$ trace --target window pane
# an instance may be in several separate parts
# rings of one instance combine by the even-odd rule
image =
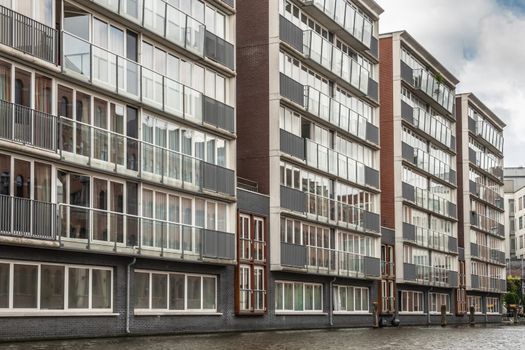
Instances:
[[[64,283],[65,269],[63,266],[45,265],[41,265],[41,294],[40,309],[64,309]]]
[[[5,308],[9,307],[9,287],[10,265],[8,264],[0,264],[0,308]]]
[[[211,277],[203,277],[203,309],[216,309],[215,301],[216,299],[216,282],[215,278]]]
[[[152,308],[163,309],[167,308],[167,275],[159,274],[152,274]]]
[[[170,309],[175,310],[185,310],[184,300],[185,280],[185,276],[180,274],[170,274]]]
[[[38,267],[36,266],[14,264],[14,275],[13,298],[13,308],[37,308],[37,283]]]
[[[83,308],[87,309],[89,306],[89,270],[81,268],[69,268],[69,287],[68,298],[69,296],[68,305],[69,308]]]
[[[187,309],[201,309],[201,277],[197,276],[187,276]]]
[[[100,270],[92,269],[92,308],[104,308],[106,309],[111,307],[111,292],[112,288],[111,283],[111,270]]]
[[[149,274],[136,272],[134,274],[135,296],[135,308],[140,309],[145,309],[149,308]]]

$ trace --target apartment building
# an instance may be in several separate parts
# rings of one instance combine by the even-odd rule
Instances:
[[[268,254],[268,315],[264,316],[275,326],[310,327],[372,325],[374,307],[380,275],[380,223],[378,49],[378,17],[383,10],[373,1],[335,1],[271,0],[273,1],[238,2],[237,7],[238,160],[237,169],[239,176],[257,182],[260,193],[269,195]]]
[[[456,107],[458,150],[457,164],[459,182],[458,186],[459,218],[461,225],[458,230],[460,246],[464,249],[464,261],[460,261],[460,273],[466,275],[457,294],[458,313],[469,312],[471,306],[475,308],[475,313],[490,315],[500,314],[501,295],[506,292],[504,208],[503,185],[503,130],[505,123],[487,107],[473,93],[464,93],[456,96]]]
[[[503,169],[504,181],[504,191],[505,213],[504,223],[505,229],[505,247],[506,257],[512,261],[519,259],[524,255],[523,246],[523,239],[519,237],[522,233],[517,231],[523,229],[523,223],[521,229],[519,227],[519,217],[523,216],[522,210],[525,202],[522,198],[525,194],[524,188],[525,186],[525,168],[521,167],[507,167]],[[506,274],[515,274],[508,269]],[[518,265],[518,269],[521,270],[521,261]]]
[[[236,259],[236,233],[235,34],[235,10],[233,0],[92,0],[2,0],[0,8],[0,295],[0,339],[41,337],[98,336],[216,329],[225,323],[233,304],[228,293],[234,282]]]
[[[387,291],[396,297],[397,315],[402,324],[438,322],[436,315],[441,313],[441,308],[444,304],[448,315],[454,313],[454,290],[458,285],[458,245],[456,157],[456,123],[454,110],[455,86],[459,81],[406,31],[382,34],[380,38],[381,152],[381,225],[395,231],[394,245],[385,243],[385,249],[395,254],[395,292]]]

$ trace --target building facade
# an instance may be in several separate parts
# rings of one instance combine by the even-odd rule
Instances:
[[[96,336],[202,330],[204,323],[211,331],[225,320],[234,303],[228,291],[234,282],[236,259],[236,231],[235,36],[235,11],[232,1],[123,1],[6,0],[1,2],[0,13],[0,177],[0,339],[43,337]]]
[[[465,275],[457,295],[458,313],[463,313],[474,307],[476,313],[494,314],[500,312],[500,303],[501,295],[506,292],[504,208],[503,185],[503,129],[506,125],[473,94],[467,93],[456,96],[456,117],[458,121],[458,156],[457,160],[458,172],[459,231],[459,242],[464,251],[464,260],[460,261],[460,273]]]
[[[523,239],[521,237],[523,234],[523,219],[521,219],[522,224],[520,229],[520,219],[525,213],[521,211],[524,209],[525,181],[525,168],[521,167],[507,167],[503,169],[504,177],[504,190],[505,212],[505,217],[504,221],[505,227],[506,257],[512,261],[520,259],[525,255]],[[510,273],[510,269],[506,272]]]

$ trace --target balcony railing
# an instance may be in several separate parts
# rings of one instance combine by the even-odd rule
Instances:
[[[53,64],[57,64],[58,40],[58,30],[43,24],[3,6],[0,6],[0,43],[40,59],[44,60]]]
[[[469,147],[469,161],[473,163],[478,167],[482,169],[487,172],[501,181],[503,181],[503,170],[502,165],[497,164],[500,163],[496,161],[491,157],[489,157],[485,152],[475,150]]]
[[[457,287],[458,283],[458,274],[456,271],[452,271],[445,268],[406,263],[404,265],[404,279],[410,281],[414,281],[419,284],[447,287]]]
[[[414,203],[418,206],[444,216],[455,218],[457,217],[457,208],[455,204],[437,195],[432,193],[427,190],[416,187],[404,182],[402,184],[402,194],[404,199]]]
[[[471,277],[471,288],[481,290],[499,293],[506,292],[506,280],[492,277],[472,274]]]
[[[457,253],[458,249],[457,238],[451,236],[447,234],[426,228],[420,227],[407,223],[403,223],[403,238],[408,241],[423,247],[437,250],[450,253]]]
[[[53,151],[57,151],[57,119],[55,116],[37,111],[24,106],[0,100],[0,138],[9,141],[29,145],[47,150]]]
[[[62,32],[63,41],[62,68],[65,73],[85,78],[92,84],[126,97],[140,101],[149,106],[191,121],[200,124],[207,123],[231,132],[234,132],[234,108],[205,96],[200,92],[182,84],[164,75],[160,74],[137,63],[117,55],[66,32]]]
[[[429,97],[450,113],[453,113],[453,109],[454,103],[455,93],[448,88],[445,84],[441,82],[431,73],[424,69],[414,69],[413,72],[414,82],[414,86],[422,91]]]
[[[504,202],[503,198],[500,193],[485,185],[470,180],[469,182],[470,190],[471,194],[472,194],[489,203],[503,210],[504,208]]]
[[[481,214],[477,213],[473,211],[471,213],[470,224],[480,229],[493,235],[504,237],[505,233],[504,226],[503,224],[494,219]]]
[[[111,170],[125,175],[134,176],[138,175],[147,180],[164,183],[172,186],[199,191],[205,190],[227,194],[231,196],[235,196],[235,176],[233,170],[217,165],[206,162],[201,159],[183,153],[177,150],[129,137],[103,128],[97,127],[66,118],[59,117],[59,147],[61,154],[67,161],[105,170]]]
[[[470,244],[471,255],[479,259],[486,261],[494,262],[500,264],[505,264],[505,252],[501,251],[502,250],[493,249],[487,246],[474,243]]]
[[[365,18],[363,14],[359,13],[354,7],[345,0],[300,0],[307,5],[312,5],[320,11],[332,21],[349,34],[356,40],[367,48],[370,48],[372,35],[373,25],[369,19]],[[334,29],[332,25],[329,29]]]
[[[456,172],[446,163],[424,151],[418,148],[415,148],[404,142],[402,144],[402,154],[404,159],[418,167],[420,169],[436,177],[453,185],[456,185]]]
[[[378,258],[360,255],[335,249],[303,245],[290,244],[281,242],[281,265],[305,269],[310,273],[334,275],[341,276],[359,278],[375,278],[380,276],[380,263]],[[302,252],[298,254],[294,250],[298,250]]]
[[[11,196],[0,195],[0,234],[4,235],[27,238],[32,238],[50,240],[56,240],[56,224],[57,210],[56,205],[52,203]]]

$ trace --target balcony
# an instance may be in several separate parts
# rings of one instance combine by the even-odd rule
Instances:
[[[235,68],[234,63],[234,48],[232,44],[208,31],[203,23],[181,11],[174,6],[164,1],[151,2],[142,4],[142,1],[135,3],[135,7],[130,1],[116,0],[110,1],[106,0],[90,0],[96,3],[154,33],[159,36],[199,57],[207,57],[232,70]],[[233,0],[226,0],[225,3],[232,7]]]
[[[502,210],[504,209],[504,200],[502,196],[496,191],[480,183],[475,182],[469,179],[469,185],[470,193],[475,196],[492,205]]]
[[[481,214],[474,212],[476,211],[471,211],[470,220],[470,224],[481,230],[501,238],[505,238],[505,232],[504,225],[500,223],[496,220]]]
[[[458,286],[458,272],[449,270],[443,268],[406,263],[404,263],[404,280],[414,282],[418,284],[442,287],[451,287],[453,288]]]
[[[441,197],[426,190],[416,187],[402,181],[402,193],[403,199],[431,212],[453,219],[457,219],[457,208],[455,204]]]
[[[373,26],[372,22],[366,18],[348,3],[344,0],[300,0],[304,5],[303,10],[317,20],[330,31],[334,32],[344,40],[351,44],[359,51],[369,50],[371,45]]]
[[[380,262],[378,258],[360,255],[352,253],[334,249],[311,246],[292,244],[281,242],[281,266],[304,270],[308,273],[346,277],[353,278],[371,278],[375,279],[380,277]]]
[[[493,278],[488,276],[484,276],[472,274],[471,277],[471,289],[491,292],[500,293],[505,293],[507,290],[506,284],[506,280],[497,278]]]
[[[468,128],[471,133],[476,136],[481,136],[477,140],[481,142],[498,153],[503,153],[503,136],[501,132],[493,127],[490,123],[483,119],[477,120],[474,119],[469,116],[468,119]]]
[[[0,6],[0,44],[5,45],[29,55],[56,65],[58,56],[58,32],[57,30],[11,10],[3,6]]]
[[[395,277],[395,264],[394,262],[381,260],[381,276],[385,278],[391,278]]]
[[[410,242],[419,246],[444,252],[449,253],[458,253],[458,239],[447,234],[426,228],[420,227],[404,222],[403,225],[403,239],[408,242]]]
[[[146,105],[181,118],[189,120],[197,124],[209,124],[232,133],[234,132],[234,108],[223,103],[205,96],[200,92],[184,85],[168,77],[142,66],[135,62],[119,56],[70,34],[62,32],[63,39],[62,68],[64,73],[89,82],[94,85],[127,98],[142,102]]]
[[[477,151],[469,147],[469,161],[479,168],[491,175],[503,183],[503,170],[502,166],[497,164],[498,162],[493,159],[492,157],[488,157],[484,152]]]
[[[456,145],[455,138],[448,127],[440,122],[433,116],[420,108],[414,108],[402,100],[401,103],[401,118],[406,121],[437,141],[447,149],[456,152]]]
[[[48,151],[56,152],[57,148],[57,117],[52,115],[36,111],[27,107],[12,103],[0,100],[0,138],[7,141],[24,145],[31,146]]]
[[[489,262],[492,262],[503,265],[506,263],[505,252],[496,249],[492,249],[487,246],[481,245],[474,243],[470,243],[471,256],[478,259]]]
[[[230,169],[206,162],[201,159],[183,153],[179,150],[157,145],[67,118],[60,117],[58,126],[59,134],[59,148],[61,157],[68,162],[117,173],[125,176],[138,177],[144,180],[199,192],[211,192],[224,194],[230,196],[235,196],[235,172]]]
[[[446,163],[420,149],[415,148],[404,142],[402,142],[402,155],[403,159],[414,165],[418,168],[454,186],[456,185],[456,172]]]

